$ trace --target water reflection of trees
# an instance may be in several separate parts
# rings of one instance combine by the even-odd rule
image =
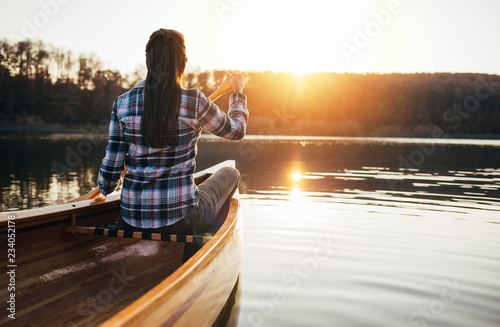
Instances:
[[[81,164],[73,167],[66,162],[67,151],[66,147],[76,148],[79,139],[48,139],[39,135],[32,135],[27,137],[23,136],[7,138],[0,140],[0,149],[5,155],[0,172],[0,184],[2,192],[0,211],[18,209],[23,209],[43,206],[49,204],[55,204],[64,203],[92,189],[96,184],[98,169],[104,153],[105,143],[97,147],[87,156],[82,156]],[[52,165],[56,162],[67,165],[70,169],[61,173],[55,172]]]
[[[419,144],[379,143],[368,141],[349,141],[338,139],[319,141],[295,140],[249,139],[235,143],[208,138],[200,140],[197,161],[197,170],[201,170],[225,160],[234,159],[242,175],[240,193],[250,193],[272,187],[276,190],[293,188],[294,182],[291,177],[293,173],[321,172],[332,173],[343,172],[348,169],[366,170],[366,167],[380,167],[395,171],[399,171],[401,157],[408,158],[412,152],[419,148]],[[62,135],[55,137],[36,135],[27,135],[16,137],[8,137],[0,139],[0,150],[4,155],[0,172],[1,199],[0,211],[38,207],[46,205],[64,203],[93,189],[96,185],[98,170],[105,152],[106,141],[101,143],[93,149],[89,155],[83,156],[80,164],[72,167],[66,162],[67,147],[75,149],[81,138],[88,137],[83,135],[73,137]],[[500,160],[500,148],[458,145],[434,145],[434,151],[416,168],[419,172],[449,175],[452,169],[474,172],[479,169],[497,167]],[[367,190],[386,190],[389,186],[387,180],[372,178],[368,184],[355,179],[332,178],[318,179],[300,179],[300,188],[307,192],[311,191],[330,192],[363,187]],[[412,180],[407,180],[395,183],[396,190],[415,190]],[[54,171],[53,162],[65,164],[71,169],[61,173]],[[480,190],[492,196],[500,196],[499,190]],[[450,192],[457,192],[455,188],[450,188]]]

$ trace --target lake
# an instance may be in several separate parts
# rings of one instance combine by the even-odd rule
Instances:
[[[224,160],[235,159],[242,176],[240,191],[244,246],[241,286],[242,293],[239,326],[500,326],[500,140],[473,140],[249,136],[243,142],[229,143],[208,136],[200,140],[196,167],[200,170]],[[78,134],[1,135],[2,167],[0,174],[1,197],[0,212],[63,203],[94,188],[106,144],[106,136]]]

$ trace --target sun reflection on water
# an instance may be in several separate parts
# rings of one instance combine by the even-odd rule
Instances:
[[[304,202],[305,198],[303,192],[300,187],[296,186],[294,186],[289,193],[288,200],[295,204]]]

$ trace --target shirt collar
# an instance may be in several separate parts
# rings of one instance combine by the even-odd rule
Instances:
[[[138,87],[143,87],[145,84],[145,80],[141,81],[135,86]]]

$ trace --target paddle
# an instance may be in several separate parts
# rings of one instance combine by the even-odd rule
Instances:
[[[217,89],[214,93],[213,93],[207,98],[211,101],[214,101],[219,97],[224,94],[228,92],[233,88],[229,80],[226,75],[226,77],[223,82]],[[71,200],[66,203],[70,203],[75,202],[86,200],[90,200],[96,198],[99,194],[100,196],[100,191],[99,187],[97,187],[92,190],[86,194]],[[126,167],[122,173],[121,173],[120,178],[120,180],[127,171]]]
[[[71,200],[66,203],[70,203],[75,202],[86,200],[90,200],[95,198],[99,195],[101,194],[100,191],[99,187],[98,186],[86,194]],[[121,174],[120,177],[120,181],[123,176],[128,170],[126,167]]]
[[[224,94],[228,92],[233,88],[227,77],[227,75],[223,82],[217,89],[215,92],[208,97],[210,101],[214,101],[219,97]]]

